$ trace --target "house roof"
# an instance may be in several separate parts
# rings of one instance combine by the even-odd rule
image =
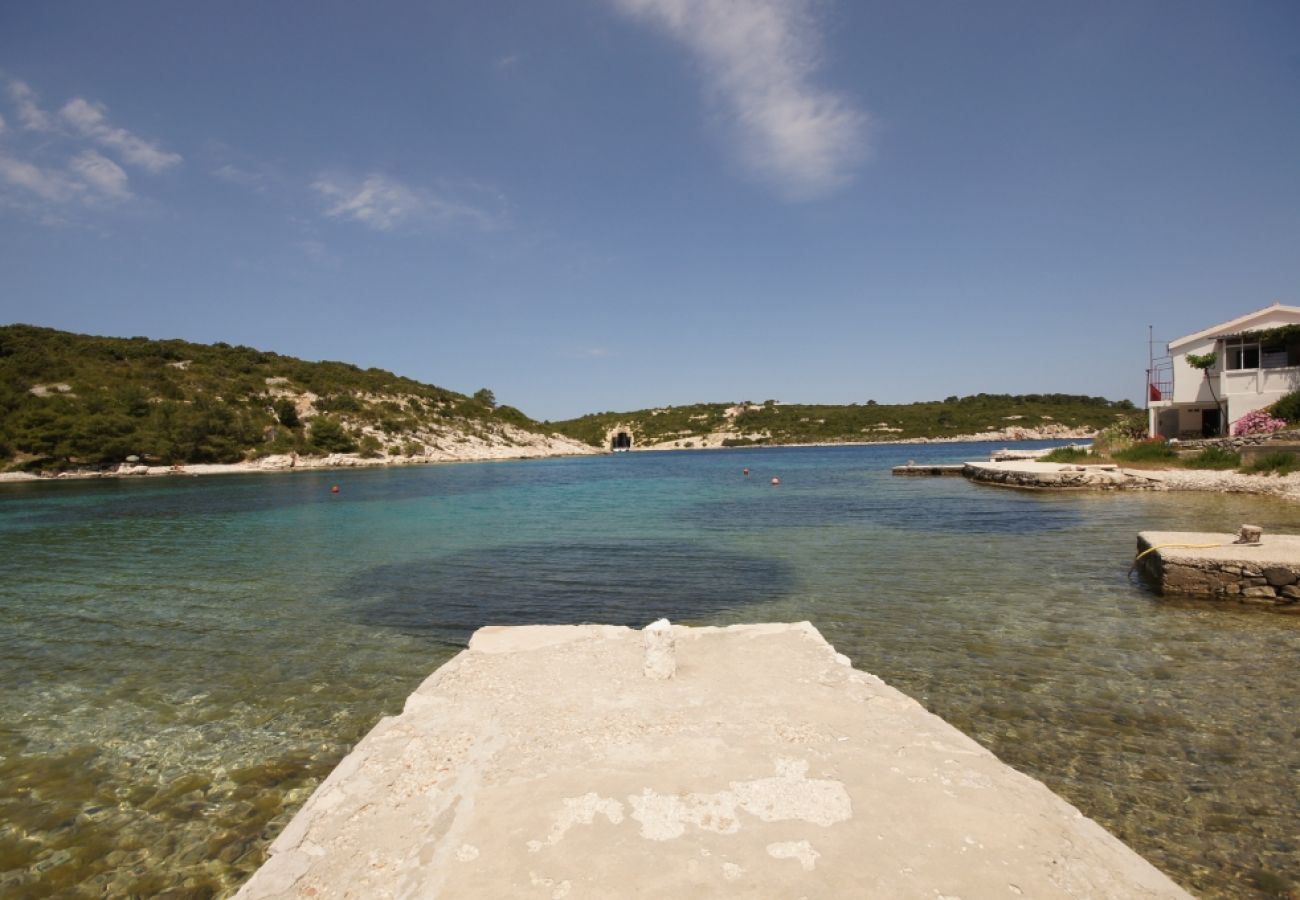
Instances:
[[[1300,307],[1275,303],[1267,307],[1173,340],[1168,345],[1171,352],[1182,345],[1207,338],[1234,334],[1249,329],[1252,322],[1269,314],[1281,312],[1293,316],[1297,324],[1300,324]]]

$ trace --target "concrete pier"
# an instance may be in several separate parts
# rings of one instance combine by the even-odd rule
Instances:
[[[411,695],[401,716],[382,720],[318,789],[273,845],[270,858],[239,892],[240,898],[411,897],[479,898],[740,897],[1019,897],[1168,898],[1188,896],[1169,879],[1045,786],[1005,765],[980,745],[870,674],[855,670],[807,623],[700,628],[672,627],[673,670],[647,666],[647,653],[666,653],[666,636],[602,625],[485,628]]]
[[[1237,535],[1220,533],[1145,531],[1137,536],[1138,566],[1143,576],[1163,594],[1207,598],[1267,607],[1281,612],[1300,613],[1300,535],[1264,534],[1258,544],[1235,543]]]

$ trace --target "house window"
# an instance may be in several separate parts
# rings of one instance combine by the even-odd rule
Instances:
[[[1241,341],[1226,341],[1225,346],[1225,368],[1229,370],[1256,369],[1260,367],[1260,345],[1256,343],[1248,343]]]

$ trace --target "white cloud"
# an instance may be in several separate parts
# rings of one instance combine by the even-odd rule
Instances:
[[[379,231],[391,231],[399,227],[426,224],[443,225],[465,224],[482,229],[494,228],[499,222],[500,216],[478,205],[451,199],[446,193],[422,188],[414,188],[386,175],[372,173],[359,180],[345,176],[323,174],[311,186],[327,202],[326,215],[333,218],[350,219]]]
[[[616,8],[631,17],[657,27],[690,49],[702,64],[707,83],[738,143],[738,153],[750,169],[795,199],[821,195],[849,180],[854,166],[865,156],[867,115],[842,96],[814,85],[811,79],[818,65],[819,40],[808,0],[609,0]]]
[[[6,125],[5,120],[1,114],[0,117],[0,134],[3,134],[6,129]]]
[[[124,161],[155,174],[180,163],[183,158],[178,154],[163,150],[154,142],[141,138],[122,128],[113,126],[108,123],[103,105],[90,102],[80,97],[70,100],[59,112],[60,117],[86,137],[118,153]]]
[[[248,188],[259,193],[264,192],[271,177],[268,173],[249,170],[229,163],[225,163],[212,170],[211,175],[229,183]]]
[[[48,114],[37,105],[35,92],[24,82],[16,80],[10,82],[9,91],[11,98],[17,106],[19,120],[27,129],[41,131],[48,131],[53,129],[53,125]]]
[[[6,156],[0,156],[0,179],[10,184],[24,189],[47,201],[56,202],[63,202],[70,199],[85,187],[73,181],[57,170],[43,168],[26,161]]]
[[[82,182],[107,197],[115,199],[123,199],[131,196],[127,185],[128,179],[124,170],[116,163],[93,150],[87,150],[70,161],[70,169],[79,176]]]

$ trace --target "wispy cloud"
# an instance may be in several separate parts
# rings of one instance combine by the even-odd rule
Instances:
[[[4,133],[6,129],[6,123],[4,117],[0,114],[0,134]]]
[[[39,166],[21,159],[0,155],[0,179],[6,183],[23,189],[47,201],[61,203],[71,199],[84,190],[84,186],[75,182],[57,170]]]
[[[211,174],[224,181],[259,192],[264,191],[271,177],[268,173],[250,170],[229,163],[225,163],[212,170]]]
[[[489,205],[453,198],[449,192],[410,186],[387,175],[372,173],[360,178],[334,174],[320,176],[311,186],[326,203],[325,214],[332,218],[352,220],[378,231],[392,231],[401,227],[431,225],[448,227],[463,225],[483,230],[499,227],[503,218],[499,196],[495,212]]]
[[[24,127],[30,130],[43,131],[52,130],[53,126],[50,116],[39,107],[35,92],[24,81],[14,80],[9,83],[9,93],[18,111],[18,118]]]
[[[59,114],[62,119],[83,135],[104,147],[115,151],[126,163],[137,166],[152,174],[156,174],[180,163],[183,158],[178,154],[163,150],[158,144],[135,135],[123,128],[111,125],[107,120],[105,107],[101,104],[88,101],[77,96],[65,104]]]
[[[593,358],[602,358],[610,356],[611,352],[607,348],[601,347],[593,347],[585,350],[581,353],[584,357]]]
[[[709,90],[725,123],[734,131],[739,156],[752,171],[792,198],[801,199],[822,195],[846,182],[866,152],[867,115],[843,96],[815,85],[813,78],[819,63],[820,39],[810,0],[608,0],[614,7],[630,17],[656,27],[690,49],[702,65]]]
[[[79,176],[82,182],[106,197],[114,199],[124,199],[130,197],[127,174],[117,163],[93,150],[87,150],[71,160],[69,168]]]
[[[181,163],[181,156],[110,122],[104,105],[79,97],[72,98],[54,115],[44,109],[36,92],[25,81],[9,80],[6,89],[20,127],[16,131],[0,118],[0,130],[5,132],[4,154],[0,155],[0,205],[31,213],[44,222],[66,223],[63,213],[78,206],[101,208],[134,198],[124,163],[154,175]]]

